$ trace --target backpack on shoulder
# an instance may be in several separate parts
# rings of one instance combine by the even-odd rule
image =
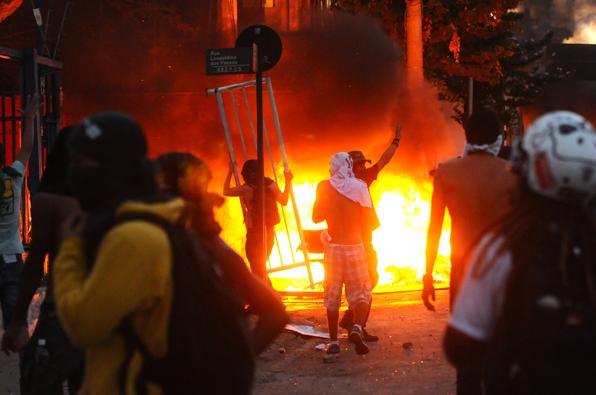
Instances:
[[[125,320],[122,327],[129,355],[120,372],[120,391],[124,395],[128,367],[134,351],[139,351],[143,356],[144,362],[135,384],[136,395],[147,394],[147,383],[157,384],[162,390],[164,395],[209,394],[250,394],[254,373],[254,359],[243,302],[234,290],[221,277],[217,264],[192,230],[180,224],[172,224],[157,216],[141,213],[130,213],[116,219],[117,224],[128,221],[141,220],[159,226],[167,233],[172,251],[173,296],[168,331],[168,352],[162,359],[154,357],[142,343],[130,324]]]

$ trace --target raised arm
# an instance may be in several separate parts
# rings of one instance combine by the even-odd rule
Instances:
[[[276,184],[271,184],[274,189],[276,195],[276,199],[283,207],[287,204],[291,187],[291,182],[293,178],[291,171],[284,172],[285,182],[284,190],[282,193],[279,188]]]
[[[382,155],[376,164],[379,171],[383,168],[388,164],[395,154],[399,145],[401,137],[401,132],[402,128],[401,124],[398,124],[396,130],[394,138],[389,146]]]
[[[24,131],[22,136],[20,149],[15,158],[15,160],[19,161],[26,167],[28,161],[32,151],[34,143],[34,130],[35,118],[39,110],[39,95],[27,96],[26,106],[21,110],[24,120]]]
[[[434,310],[434,306],[430,303],[429,298],[435,299],[433,280],[432,275],[437,254],[442,230],[445,211],[446,207],[442,191],[440,187],[440,180],[436,175],[433,185],[433,191],[431,203],[431,212],[429,225],[427,234],[426,257],[426,272],[423,278],[424,284],[424,289],[422,294],[422,298],[427,309]]]

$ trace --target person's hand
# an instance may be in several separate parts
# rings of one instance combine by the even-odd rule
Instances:
[[[63,240],[70,237],[82,237],[84,229],[86,220],[84,214],[80,213],[76,213],[71,215],[65,219],[61,227],[62,235]]]
[[[27,343],[29,340],[29,333],[27,325],[24,323],[17,323],[13,320],[8,326],[7,329],[2,338],[1,347],[4,352],[8,355],[11,352],[15,353],[20,351]]]
[[[23,116],[27,120],[33,120],[38,113],[41,107],[39,95],[35,94],[36,95],[28,95],[26,99],[26,104],[23,109],[18,110]]]
[[[284,172],[285,181],[286,183],[290,183],[293,179],[293,175],[291,171],[292,170],[289,170]]]
[[[435,307],[430,301],[431,298],[434,303],[436,300],[432,274],[425,274],[423,278],[423,284],[422,299],[425,306],[429,311],[435,311]]]

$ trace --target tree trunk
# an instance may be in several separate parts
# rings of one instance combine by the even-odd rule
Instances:
[[[422,0],[406,0],[406,37],[407,61],[406,66],[408,89],[415,89],[419,88],[424,80],[423,67],[423,49],[422,26]]]

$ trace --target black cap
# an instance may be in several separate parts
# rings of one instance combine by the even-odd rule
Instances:
[[[362,151],[354,150],[356,151],[352,151],[348,152],[351,158],[354,163],[361,162],[365,162],[372,163],[372,161],[368,159],[367,160]]]
[[[91,115],[78,125],[70,141],[70,147],[73,153],[85,155],[99,162],[102,166],[110,167],[124,166],[147,157],[147,143],[141,126],[133,119],[125,114],[117,112],[104,112]]]

